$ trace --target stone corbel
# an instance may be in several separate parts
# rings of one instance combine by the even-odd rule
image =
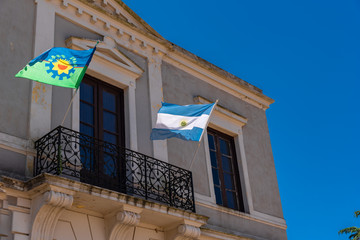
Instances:
[[[186,224],[182,224],[168,233],[168,237],[165,239],[170,240],[190,240],[199,239],[201,232],[200,228],[196,226]]]
[[[64,210],[71,207],[73,202],[73,196],[65,193],[53,191],[48,191],[43,194],[32,200],[32,210],[33,208],[32,217],[33,223],[31,235],[31,240],[53,240],[54,231],[58,220]]]
[[[108,215],[105,219],[107,228],[107,239],[109,240],[128,239],[132,239],[133,231],[132,231],[134,227],[135,227],[139,224],[140,218],[140,213],[143,209],[132,207],[123,207],[122,210],[114,214]]]

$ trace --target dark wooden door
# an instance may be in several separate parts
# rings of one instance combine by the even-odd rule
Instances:
[[[120,155],[121,149],[124,145],[124,107],[123,90],[110,85],[90,76],[86,74],[80,86],[80,132],[89,136],[94,137],[94,142],[82,150],[84,170],[82,174],[87,182],[93,184],[112,189],[117,190],[121,181],[123,165]]]

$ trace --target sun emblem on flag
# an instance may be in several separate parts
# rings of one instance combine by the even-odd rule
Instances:
[[[72,56],[72,57],[68,59],[63,55],[52,55],[48,61],[45,65],[47,68],[47,73],[53,78],[56,80],[65,80],[69,78],[74,74],[75,70],[73,65],[76,64],[76,58]]]
[[[69,74],[69,70],[71,70],[73,68],[69,63],[68,61],[62,59],[58,59],[60,60],[57,60],[57,62],[53,63],[54,66],[52,70],[56,70],[58,71],[58,75],[61,75],[62,73]]]
[[[187,124],[186,120],[182,120],[180,123],[181,128],[182,127],[185,127]]]

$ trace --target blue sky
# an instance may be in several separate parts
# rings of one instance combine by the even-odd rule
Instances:
[[[346,235],[338,236],[337,231],[352,224],[360,227],[360,219],[356,220],[353,216],[353,212],[360,209],[360,187],[358,174],[360,165],[359,146],[360,124],[360,1],[306,0],[298,1],[276,0],[271,1],[265,0],[252,1],[238,0],[215,1],[211,0],[159,0],[153,1],[143,0],[123,1],[165,38],[262,89],[266,95],[276,100],[267,112],[268,121],[284,214],[288,227],[288,239],[294,240],[313,239],[347,239]]]

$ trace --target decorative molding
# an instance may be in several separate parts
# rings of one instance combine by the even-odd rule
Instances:
[[[171,230],[166,232],[166,236],[167,235],[166,239],[171,240],[190,240],[199,239],[200,235],[201,235],[201,231],[199,227],[200,226],[196,226],[187,224],[181,224]]]
[[[127,116],[129,124],[129,134],[130,144],[129,148],[136,151],[138,147],[137,142],[137,132],[136,109],[136,98],[135,94],[136,86],[136,79],[138,79],[144,71],[125,55],[118,50],[116,41],[112,37],[105,36],[103,39],[98,45],[91,63],[87,72],[91,75],[118,87],[124,89],[127,93],[127,101],[125,105],[128,109],[129,116]],[[95,40],[82,39],[74,37],[71,37],[66,40],[66,45],[71,48],[78,50],[87,49],[95,46],[96,42]],[[74,129],[79,128],[79,95],[76,95],[72,110],[73,120],[72,125]]]
[[[199,227],[192,226],[190,225],[183,224],[179,226],[178,229],[179,236],[175,238],[177,239],[176,240],[196,239],[197,239],[200,237],[201,231]]]
[[[143,49],[146,49],[148,47],[146,42],[143,41],[141,45],[139,46]]]
[[[64,210],[70,208],[73,202],[73,196],[65,193],[52,191],[48,191],[41,195],[40,195],[32,201],[32,209],[33,211],[32,216],[33,224],[31,234],[31,240],[53,240],[54,231],[58,220]]]
[[[90,21],[93,25],[94,24],[96,23],[98,19],[97,18],[95,15],[92,15]]]
[[[254,210],[252,215],[259,219],[260,219],[271,222],[277,224],[281,225],[285,225],[286,227],[286,221],[282,218],[274,216],[264,213]]]
[[[17,206],[15,206],[9,205],[8,208],[9,210],[23,213],[28,214],[30,214],[30,209]]]
[[[94,0],[93,2],[96,6],[100,7],[100,6],[104,8],[105,11],[110,14],[116,16],[120,16],[124,19],[129,23],[144,31],[148,31],[148,29],[140,22],[135,18],[127,11],[117,2],[113,0]],[[110,7],[110,8],[108,7],[109,5]]]
[[[108,36],[105,36],[102,41],[98,44],[97,49],[94,54],[94,56],[98,56],[103,59],[110,63],[114,64],[115,67],[119,68],[119,67],[123,68],[131,73],[136,78],[140,76],[144,71],[125,55],[119,51],[116,47],[117,47],[116,41],[112,38]],[[71,37],[66,40],[66,46],[70,48],[78,50],[82,50],[91,48],[95,46],[96,42],[95,40],[90,40],[73,37]]]
[[[134,43],[136,41],[136,37],[133,35],[131,35],[129,39],[130,42]]]
[[[26,155],[36,156],[36,152],[33,148],[33,146],[32,141],[24,139],[14,136],[4,133],[0,132],[0,148]]]
[[[110,28],[110,24],[107,22],[104,23],[104,28],[105,30],[109,30]]]
[[[243,233],[238,233],[232,232],[231,234],[224,231],[219,231],[219,229],[216,230],[212,228],[207,228],[203,227],[205,228],[201,228],[201,236],[202,236],[201,240],[204,236],[204,239],[208,239],[225,240],[254,240],[254,237],[252,236],[243,236]],[[262,240],[264,239],[262,238],[261,238]]]
[[[273,102],[269,102],[261,97],[260,97],[244,88],[240,85],[234,83],[214,73],[213,73],[206,69],[179,55],[174,52],[168,52],[164,58],[164,61],[204,81],[222,90],[227,92],[240,99],[246,102],[263,110],[269,109],[269,105]]]
[[[108,0],[102,0],[101,5],[106,6],[108,4],[107,1]]]
[[[115,215],[111,215],[106,217],[105,219],[107,227],[108,226],[110,226],[108,232],[108,240],[126,239],[130,239],[132,235],[132,229],[138,225],[140,221],[140,212],[138,211],[135,212],[126,210],[122,210]]]
[[[66,208],[70,208],[72,205],[73,200],[73,196],[69,195],[64,193],[51,191],[48,191],[43,195],[43,199],[46,204],[51,205],[55,207],[59,207],[62,208],[62,207]]]
[[[83,9],[81,8],[77,8],[76,15],[80,17],[83,13]]]
[[[218,103],[215,107],[215,112],[217,112],[222,115],[222,118],[228,118],[235,122],[241,126],[243,126],[247,123],[248,119],[224,107],[219,104]],[[194,98],[194,102],[197,103],[204,104],[208,104],[212,102],[203,97],[199,96],[198,96]]]
[[[284,219],[269,215],[265,214],[262,213],[263,217],[257,216],[252,214],[243,213],[238,211],[227,208],[215,204],[209,203],[205,203],[197,200],[196,204],[203,207],[215,210],[216,211],[221,212],[232,215],[238,217],[261,223],[285,230],[287,229],[286,223]],[[266,220],[264,217],[266,215]]]
[[[269,98],[262,94],[258,95],[243,87],[223,77],[212,72],[200,65],[195,63],[183,54],[173,50],[170,43],[160,38],[156,37],[152,34],[147,34],[146,31],[142,31],[120,20],[110,16],[100,11],[91,4],[69,0],[68,8],[56,8],[56,1],[51,1],[55,6],[57,14],[80,24],[87,28],[94,29],[101,35],[108,35],[113,37],[117,43],[142,56],[147,57],[151,56],[151,51],[156,52],[160,51],[167,56],[163,60],[173,65],[227,92],[261,109],[266,110],[273,101]],[[132,23],[137,21],[129,21],[129,19],[133,16],[123,9],[119,4],[112,0],[106,2],[115,9],[115,14],[123,14],[128,21]],[[91,18],[96,18],[96,22],[90,24]],[[104,23],[108,23],[109,29],[104,29]],[[78,9],[82,9],[82,14],[77,14]],[[139,23],[138,27],[143,25]],[[101,24],[97,24],[100,20]],[[131,44],[130,40],[134,40]],[[142,44],[146,41],[146,45]],[[147,31],[150,28],[146,27]]]
[[[138,225],[138,224],[140,220],[140,215],[137,213],[129,211],[120,211],[116,216],[116,220],[117,218],[118,223],[125,225],[130,225],[134,226]]]
[[[122,29],[118,29],[117,31],[117,35],[120,37],[121,37],[125,34],[124,33]]]

